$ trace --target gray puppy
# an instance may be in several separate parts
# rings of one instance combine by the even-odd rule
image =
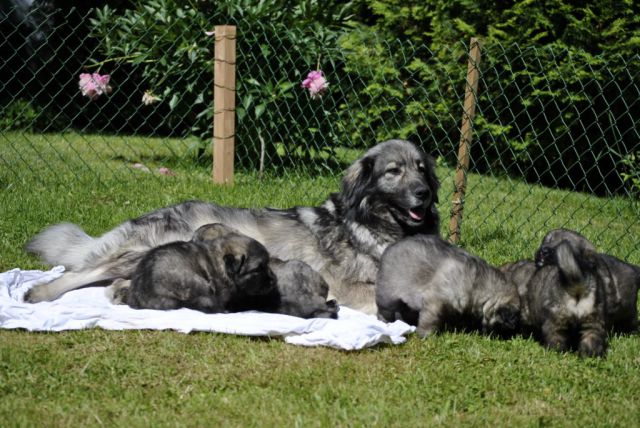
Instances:
[[[247,302],[259,296],[267,296],[276,292],[276,279],[269,266],[269,256],[267,250],[256,240],[237,234],[226,234],[220,237],[217,230],[205,227],[197,230],[192,241],[177,241],[159,246],[147,252],[142,258],[135,269],[130,280],[120,279],[113,284],[112,289],[114,302],[123,302],[134,308],[160,309],[164,310],[185,307],[210,313],[225,312],[233,312],[245,306]]]
[[[283,261],[272,257],[269,264],[277,279],[277,293],[271,295],[270,299],[263,299],[255,305],[255,309],[305,318],[337,318],[339,308],[335,299],[327,300],[329,286],[322,276],[307,264],[298,260]]]
[[[606,351],[607,342],[606,338],[605,319],[606,304],[601,276],[597,273],[595,255],[583,245],[574,245],[574,240],[562,240],[548,252],[545,264],[539,267],[531,261],[522,261],[501,268],[515,281],[520,281],[519,291],[523,302],[521,318],[524,333],[532,335],[545,346],[562,352],[576,350],[582,356],[602,356]]]
[[[557,245],[563,240],[569,241],[576,250],[584,252],[592,252],[591,258],[595,264],[597,273],[601,278],[603,283],[604,295],[606,302],[606,318],[607,328],[617,332],[625,333],[635,331],[638,327],[638,314],[637,305],[638,291],[640,287],[640,267],[625,262],[613,256],[597,252],[595,246],[582,235],[574,231],[566,229],[557,229],[551,231],[544,237],[540,247],[536,253],[535,259],[538,266],[543,266],[549,264],[550,257],[552,259]]]
[[[506,337],[516,333],[520,311],[520,299],[515,285],[506,278],[504,274],[481,259],[434,236],[420,235],[399,241],[384,252],[377,280],[376,297],[379,317],[387,321],[401,320],[417,326],[417,333],[422,337],[450,328],[460,328],[464,330],[477,330]]]

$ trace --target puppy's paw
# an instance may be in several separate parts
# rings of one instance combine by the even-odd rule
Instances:
[[[326,301],[325,307],[321,309],[314,312],[313,317],[316,318],[327,318],[336,319],[338,318],[339,306],[335,298],[330,300]]]
[[[57,296],[51,296],[50,290],[48,290],[47,284],[42,284],[40,285],[36,285],[26,292],[24,297],[24,301],[28,303],[37,303],[45,301],[49,301],[54,300]]]
[[[424,326],[417,326],[416,330],[416,334],[422,339],[426,339],[429,336],[431,336],[437,333],[437,328],[434,326],[422,327]]]
[[[603,337],[597,336],[590,336],[580,341],[578,348],[578,354],[582,357],[601,357],[605,355],[606,349],[606,342]]]
[[[106,297],[110,300],[112,304],[119,304],[126,305],[127,303],[131,283],[130,280],[120,279],[116,279],[110,286],[106,288],[105,293]]]

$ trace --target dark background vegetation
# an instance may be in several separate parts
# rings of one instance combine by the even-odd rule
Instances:
[[[286,167],[293,155],[303,159],[324,159],[317,169],[332,168],[331,160],[337,147],[364,148],[386,138],[401,137],[417,142],[449,164],[455,165],[469,38],[481,39],[483,53],[472,169],[482,173],[507,174],[542,184],[607,195],[638,192],[640,65],[640,3],[631,1],[436,1],[432,0],[342,1],[186,1],[168,0],[87,2],[14,0],[1,5],[0,76],[0,130],[25,129],[37,132],[58,132],[70,129],[99,133],[198,137],[204,146],[211,138],[213,39],[203,33],[224,22],[238,26],[237,112],[240,167],[256,168],[261,143],[270,155],[272,168]],[[91,102],[79,95],[76,78],[80,71],[112,74],[113,95]],[[319,102],[311,102],[299,86],[308,71],[320,67],[329,78],[331,92]],[[148,89],[164,100],[154,106],[143,106],[139,99]]]

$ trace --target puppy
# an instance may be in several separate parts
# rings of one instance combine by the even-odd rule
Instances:
[[[638,291],[640,287],[640,267],[625,262],[615,257],[598,252],[593,244],[580,234],[574,231],[566,229],[557,229],[551,231],[544,237],[540,247],[537,251],[535,256],[536,266],[542,266],[550,264],[549,259],[553,257],[554,251],[558,244],[564,240],[570,242],[574,249],[579,252],[590,252],[596,267],[596,273],[600,276],[603,283],[604,297],[606,301],[606,320],[607,328],[615,332],[624,333],[635,331],[638,327],[638,314],[637,305]]]
[[[523,303],[522,318],[523,331],[532,335],[545,346],[562,352],[575,350],[583,357],[602,356],[606,351],[607,341],[605,324],[606,304],[601,276],[597,273],[595,253],[572,240],[562,240],[553,247],[549,247],[545,252],[545,264],[537,268],[532,262],[520,262],[507,268],[510,275],[530,278],[525,287],[520,288]]]
[[[209,228],[205,227],[196,231],[191,241],[177,241],[154,248],[144,255],[135,269],[130,281],[121,278],[112,285],[113,301],[125,303],[134,308],[160,309],[164,310],[185,307],[210,313],[229,312],[245,305],[245,301],[261,296],[268,296],[277,292],[275,276],[269,267],[269,256],[267,250],[255,240],[239,234],[226,234],[222,236],[217,228]]]
[[[253,308],[261,311],[284,314],[304,318],[332,318],[336,320],[339,308],[335,299],[327,300],[329,286],[322,276],[307,264],[298,260],[283,261],[272,257],[269,264],[277,279],[277,293],[273,293],[265,299],[254,299]]]
[[[417,326],[417,333],[422,337],[453,327],[465,330],[480,330],[485,333],[508,337],[517,331],[520,309],[520,299],[515,285],[508,280],[504,274],[481,259],[434,236],[418,235],[401,241],[391,246],[384,252],[377,280],[376,299],[379,317],[386,321],[402,320]]]

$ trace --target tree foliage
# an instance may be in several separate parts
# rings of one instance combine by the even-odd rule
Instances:
[[[624,188],[620,168],[629,168],[626,154],[638,150],[640,138],[637,130],[640,65],[640,5],[630,0],[586,2],[575,0],[533,2],[529,0],[497,2],[471,0],[437,1],[394,0],[378,1],[364,0],[358,3],[362,25],[391,40],[399,39],[429,48],[411,64],[426,64],[418,73],[407,74],[431,94],[439,94],[435,104],[419,116],[405,115],[401,120],[402,130],[408,126],[418,131],[418,136],[428,136],[436,129],[457,133],[454,122],[459,120],[464,80],[451,83],[441,76],[460,76],[460,70],[465,70],[466,56],[459,43],[478,36],[484,46],[480,68],[482,75],[478,105],[479,113],[475,124],[478,144],[473,148],[475,168],[484,171],[506,170],[546,184],[577,188],[600,193],[619,192]],[[454,134],[437,137],[446,144],[457,142]],[[388,80],[380,74],[369,81],[372,87]],[[449,160],[454,162],[453,151],[441,146],[437,150],[449,154]],[[370,113],[363,113],[369,120],[376,115],[377,106],[372,105]]]

